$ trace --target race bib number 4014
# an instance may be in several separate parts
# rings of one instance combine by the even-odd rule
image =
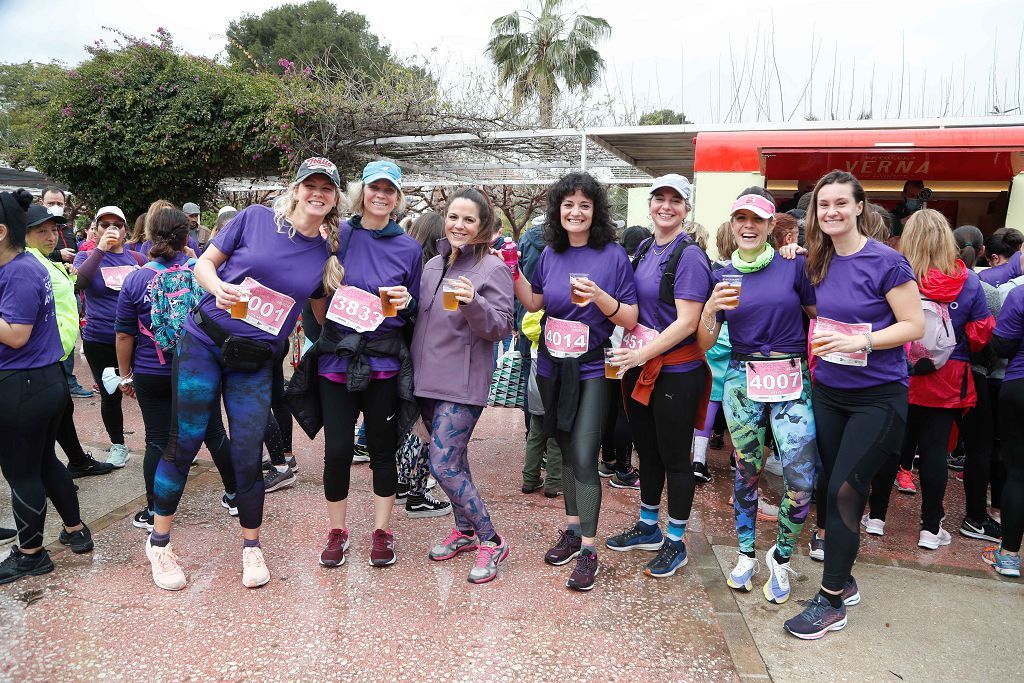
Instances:
[[[544,331],[546,347],[551,356],[558,358],[574,358],[580,356],[589,350],[589,327],[583,323],[549,317],[546,322]]]

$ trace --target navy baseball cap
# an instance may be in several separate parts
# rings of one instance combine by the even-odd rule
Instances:
[[[341,181],[340,174],[335,164],[328,159],[321,157],[311,157],[303,161],[296,174],[295,182],[300,182],[313,175],[318,173],[328,176],[332,182],[337,188],[341,189]]]

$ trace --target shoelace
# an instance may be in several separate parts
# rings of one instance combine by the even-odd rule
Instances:
[[[158,546],[154,546],[156,560],[157,560],[158,569],[162,572],[172,571],[178,568],[178,559],[170,547],[165,547],[161,550],[157,550]]]
[[[750,560],[750,565],[743,571],[750,570],[752,575],[756,575],[759,571],[759,561],[755,558],[750,558],[746,556],[739,552],[737,556]]]
[[[780,586],[784,587],[788,587],[789,583],[789,574],[795,577],[799,577],[799,574],[792,568],[791,563],[780,563],[776,562],[775,566],[779,571],[776,577]]]
[[[246,567],[260,566],[265,565],[262,553],[258,548],[246,548],[247,552],[243,552],[243,566]]]
[[[479,548],[475,563],[475,568],[486,568],[498,551],[498,546],[482,545]]]
[[[389,538],[387,534],[383,533],[379,534],[375,533],[373,537],[373,550],[387,550],[389,545]]]
[[[451,545],[464,536],[457,528],[452,530],[448,536],[442,541],[442,545]]]
[[[336,542],[339,546],[343,546],[345,539],[345,535],[343,531],[336,531],[332,529],[329,533],[328,545],[331,545]]]

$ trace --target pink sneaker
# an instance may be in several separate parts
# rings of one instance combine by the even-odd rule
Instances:
[[[480,544],[475,564],[469,573],[468,578],[469,583],[479,584],[486,583],[497,577],[498,565],[506,560],[509,554],[509,547],[503,538],[499,534],[497,542],[485,542]]]
[[[917,489],[911,471],[900,468],[895,478],[895,488],[902,493],[913,494],[917,494]]]
[[[466,534],[457,528],[453,528],[447,537],[439,543],[434,545],[429,552],[429,556],[431,560],[440,561],[451,559],[461,552],[469,552],[478,548],[476,537],[472,534]]]

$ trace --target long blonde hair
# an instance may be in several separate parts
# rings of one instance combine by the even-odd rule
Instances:
[[[900,242],[900,250],[908,260],[919,284],[926,278],[930,270],[934,269],[946,275],[952,275],[958,272],[956,261],[959,257],[959,249],[947,220],[940,212],[932,209],[923,209],[912,214],[905,225]]]
[[[702,250],[706,251],[708,242],[708,231],[702,224],[694,221],[688,221],[683,224],[683,231],[692,238]]]
[[[142,242],[148,241],[152,241],[152,237],[150,231],[152,223],[158,212],[166,208],[178,208],[169,201],[164,199],[158,199],[151,203],[145,215],[145,221],[144,234]]]
[[[325,217],[323,225],[327,227],[327,243],[331,254],[324,264],[322,280],[326,294],[331,295],[339,287],[344,278],[344,269],[337,256],[338,246],[338,230],[341,208],[345,200],[339,188],[334,187],[336,204]],[[293,239],[297,231],[295,227],[289,223],[289,218],[298,206],[296,191],[301,182],[293,182],[288,186],[287,190],[275,199],[272,206],[274,217],[274,222],[280,233],[288,223],[287,233],[289,238]]]
[[[716,234],[716,248],[718,252],[718,257],[721,261],[730,259],[733,252],[737,249],[734,235],[731,229],[731,219],[720,224]]]

